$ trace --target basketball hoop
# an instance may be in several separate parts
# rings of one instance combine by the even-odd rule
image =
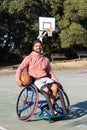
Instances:
[[[45,28],[44,30],[47,32],[48,36],[48,37],[52,37],[52,33],[54,29],[52,28]]]
[[[41,40],[41,42],[46,34],[48,35],[48,37],[52,37],[52,32],[55,31],[55,18],[53,17],[39,17],[39,36],[38,36]]]

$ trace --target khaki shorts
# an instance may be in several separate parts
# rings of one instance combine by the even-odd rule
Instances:
[[[41,87],[47,84],[55,82],[53,80],[48,77],[42,77],[44,78],[37,79],[34,81],[34,85],[39,89],[41,89]]]

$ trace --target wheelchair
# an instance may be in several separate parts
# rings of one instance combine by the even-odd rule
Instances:
[[[56,97],[54,107],[57,113],[54,115],[53,116],[51,112],[50,111],[49,105],[48,101],[42,92],[39,90],[38,89],[34,84],[30,84],[32,85],[26,86],[24,87],[18,96],[17,102],[16,105],[16,109],[17,115],[19,119],[26,122],[29,121],[39,119],[44,119],[49,120],[50,123],[53,118],[53,120],[58,119],[62,119],[66,118],[68,113],[70,110],[70,102],[68,97],[66,93],[63,88],[64,87],[59,87]]]

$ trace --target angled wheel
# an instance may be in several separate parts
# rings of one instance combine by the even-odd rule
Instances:
[[[18,117],[20,120],[27,121],[31,119],[35,112],[38,104],[38,91],[36,87],[32,85],[28,86],[30,87],[25,87],[20,93],[18,99],[17,98],[16,110]]]
[[[62,87],[61,89],[65,103],[68,113],[70,110],[70,102],[67,94]]]
[[[64,99],[63,94],[61,89],[59,89],[56,97],[55,108],[55,109],[58,113],[58,114],[62,115],[62,114],[66,115],[67,113],[66,104]]]

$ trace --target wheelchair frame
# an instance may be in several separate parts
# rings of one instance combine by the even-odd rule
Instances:
[[[63,88],[59,88],[58,91],[56,98],[55,106],[57,111],[59,112],[55,115],[54,116],[52,115],[51,114],[48,108],[46,107],[48,107],[48,103],[46,99],[43,98],[39,99],[40,97],[40,93],[42,97],[43,96],[40,92],[37,87],[35,87],[32,83],[30,86],[26,87],[23,88],[18,97],[16,105],[16,109],[17,115],[19,119],[26,122],[27,121],[31,120],[32,118],[37,119],[44,119],[59,118],[63,118],[67,116],[67,112],[70,111],[70,103],[67,95]]]

